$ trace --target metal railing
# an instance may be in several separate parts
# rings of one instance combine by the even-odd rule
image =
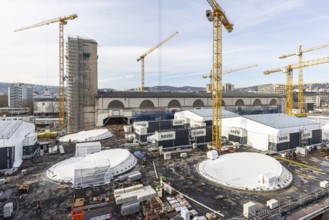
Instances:
[[[329,188],[324,188],[326,189],[320,189],[316,191],[314,191],[305,195],[301,195],[297,198],[294,198],[290,197],[290,199],[286,202],[278,204],[280,205],[276,208],[271,210],[266,208],[255,213],[255,215],[247,219],[256,220],[266,219],[271,220],[278,219],[282,219],[282,217],[286,217],[295,211],[296,211],[309,205],[319,200],[329,197]],[[241,216],[237,217],[233,219],[246,219],[245,217]]]

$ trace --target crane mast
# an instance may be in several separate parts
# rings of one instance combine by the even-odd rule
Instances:
[[[215,0],[207,0],[209,4],[213,10],[207,10],[206,15],[209,21],[213,23],[213,47],[212,70],[212,131],[212,147],[221,149],[222,143],[222,26],[224,26],[230,33],[233,29],[233,24],[230,23],[224,11]]]
[[[67,24],[67,21],[70,20],[77,18],[77,14],[72,14],[72,15],[60,17],[40,22],[33,25],[31,25],[17,29],[13,31],[16,32],[34,28],[37,27],[47,25],[58,22],[59,24],[59,124],[64,127],[65,122],[64,118],[65,116],[64,93],[64,79],[65,81],[64,72],[64,25]]]
[[[301,63],[303,62],[303,53],[309,52],[317,50],[324,48],[329,47],[329,44],[325,44],[302,50],[302,45],[299,45],[297,53],[293,53],[280,56],[279,58],[282,59],[287,58],[293,56],[298,56],[298,60],[300,64]],[[304,114],[303,109],[303,96],[304,98],[303,91],[303,68],[301,67],[299,68],[298,81],[298,104],[299,114]],[[291,85],[292,87],[292,84]],[[291,95],[292,97],[292,94]],[[292,106],[292,103],[291,104]]]
[[[144,91],[144,58],[149,54],[161,46],[172,38],[177,34],[179,33],[177,32],[175,32],[169,36],[162,41],[156,45],[140,56],[137,60],[137,62],[141,61],[141,85],[140,89],[143,93]]]
[[[293,69],[298,69],[306,67],[314,66],[329,63],[329,57],[326,57],[322,58],[306,61],[288,65],[282,68],[278,68],[271,70],[264,71],[264,74],[267,75],[278,72],[283,72],[287,74],[286,79],[287,80],[286,85],[287,86],[286,90],[286,112],[288,115],[292,115],[293,101],[292,93],[293,77]]]

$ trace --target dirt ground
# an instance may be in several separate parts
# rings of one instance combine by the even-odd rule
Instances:
[[[293,183],[289,188],[276,192],[248,192],[229,189],[210,182],[202,178],[196,170],[196,165],[201,161],[206,159],[206,148],[199,148],[189,152],[187,158],[180,158],[178,154],[173,156],[172,160],[164,160],[163,157],[148,155],[147,164],[146,166],[139,164],[137,168],[143,175],[142,179],[138,182],[131,183],[115,181],[107,185],[90,188],[78,189],[74,189],[70,186],[62,185],[53,182],[48,179],[45,174],[47,169],[56,163],[73,156],[75,149],[74,145],[65,145],[65,154],[47,155],[29,160],[25,160],[17,173],[6,178],[7,182],[3,189],[9,188],[13,189],[13,197],[17,198],[19,206],[15,205],[15,211],[18,211],[14,219],[69,219],[70,213],[70,206],[72,203],[74,194],[79,198],[85,198],[85,206],[93,204],[93,197],[102,197],[103,202],[108,201],[108,205],[100,208],[87,210],[85,212],[85,219],[110,213],[112,213],[114,219],[124,219],[120,214],[120,207],[115,204],[113,197],[113,190],[119,188],[125,187],[139,183],[154,187],[158,184],[152,162],[154,161],[159,176],[165,176],[174,188],[215,210],[219,211],[225,215],[227,219],[239,218],[242,214],[243,210],[243,204],[250,201],[255,202],[260,210],[266,207],[266,200],[276,199],[281,203],[285,203],[288,201],[293,201],[305,194],[319,189],[319,181],[328,179],[329,161],[326,157],[321,157],[318,151],[312,152],[309,157],[301,159],[308,164],[324,170],[321,172],[317,171],[283,161],[279,161],[293,173],[294,178]],[[102,146],[109,148],[120,148],[125,141],[122,126],[111,126],[110,129],[114,134],[112,138],[102,141]],[[204,215],[209,211],[194,203],[190,202],[192,206],[200,215]],[[27,183],[30,187],[28,193],[22,194],[18,192],[18,187],[23,183]],[[138,149],[148,153],[147,146],[128,148],[132,152]],[[40,201],[42,209],[41,213],[36,213],[36,209],[37,201]],[[140,213],[126,219],[143,219]],[[255,151],[250,148],[245,147],[238,149],[241,151]],[[23,169],[27,170],[25,174],[21,173]],[[242,165],[237,162],[237,166]]]

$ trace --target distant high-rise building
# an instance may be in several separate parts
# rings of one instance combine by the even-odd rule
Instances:
[[[31,114],[33,111],[33,91],[32,87],[22,83],[15,83],[8,87],[8,103],[9,107],[14,108],[23,108],[28,107]]]
[[[281,95],[285,95],[286,93],[286,85],[284,84],[266,84],[262,85],[259,85],[258,88],[258,93],[275,94]]]
[[[232,92],[234,89],[234,84],[228,83],[224,83],[223,86],[223,92]]]
[[[89,39],[75,38],[68,37],[67,46],[67,56],[68,88],[68,93],[67,97],[68,103],[68,133],[74,133],[83,130],[95,129],[95,104],[98,91],[97,61],[98,57],[97,52],[97,42]]]
[[[276,84],[276,94],[281,95],[286,95],[286,85],[284,84]]]

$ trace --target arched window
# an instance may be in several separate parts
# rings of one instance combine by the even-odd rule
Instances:
[[[168,108],[180,108],[181,106],[179,101],[177,100],[171,100],[168,105]]]
[[[262,104],[260,100],[258,99],[256,99],[253,104],[255,106],[262,106]]]
[[[235,106],[244,106],[244,101],[242,99],[238,99],[235,104]]]
[[[204,102],[202,100],[198,99],[196,100],[195,100],[193,104],[193,108],[203,108],[204,106]]]
[[[153,109],[154,107],[154,105],[152,101],[148,100],[144,100],[140,105],[140,109]]]
[[[111,101],[108,106],[108,109],[123,109],[124,107],[124,105],[121,101],[117,100],[113,100],[115,101]]]
[[[277,100],[276,99],[272,99],[270,102],[270,105],[273,106],[277,106]]]

